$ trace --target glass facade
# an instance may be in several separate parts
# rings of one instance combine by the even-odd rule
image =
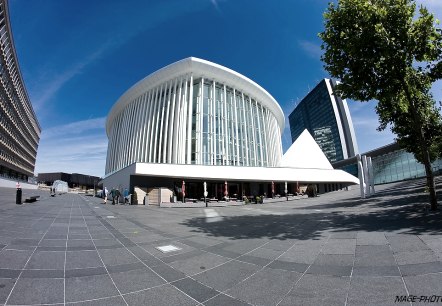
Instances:
[[[289,116],[290,130],[293,143],[306,128],[313,137],[330,162],[334,162],[345,159],[351,156],[354,156],[357,151],[356,141],[350,116],[345,100],[335,97],[331,91],[333,85],[331,80],[324,79],[300,102]]]
[[[423,177],[426,175],[424,165],[418,162],[414,157],[412,153],[409,153],[404,150],[397,150],[380,156],[372,157],[373,168],[375,181],[375,184],[381,184],[405,180]],[[434,174],[442,172],[442,160],[438,159],[432,165]]]
[[[393,143],[388,145],[362,154],[372,158],[372,162],[374,175],[374,180],[375,184],[382,184],[425,177],[425,169],[423,164],[417,162],[412,153],[409,153],[399,147],[398,143]],[[352,157],[332,164],[334,168],[343,170],[357,177],[358,177],[357,157]],[[432,162],[432,168],[435,175],[442,175],[442,159]]]
[[[108,135],[109,140],[106,167],[106,174],[119,170],[135,162],[150,163],[166,163],[212,165],[251,166],[258,167],[277,166],[282,155],[281,132],[274,114],[251,94],[243,90],[207,77],[194,77],[191,73],[177,77],[150,88],[133,100],[113,118]]]

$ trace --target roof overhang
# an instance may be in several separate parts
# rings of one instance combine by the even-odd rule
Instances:
[[[273,167],[251,167],[229,166],[190,165],[178,164],[163,164],[141,163],[135,163],[130,166],[130,175],[134,175],[163,177],[167,177],[180,179],[215,180],[265,182],[275,181],[278,182],[294,182],[317,183],[338,183],[359,184],[359,180],[355,177],[342,170],[307,168]],[[109,175],[119,174],[118,172]]]

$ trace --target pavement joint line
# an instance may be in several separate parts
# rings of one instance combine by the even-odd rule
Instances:
[[[112,295],[114,296],[102,297],[103,298],[90,299],[78,301],[72,302],[67,302],[66,305],[82,303],[87,302],[99,301],[113,298],[118,297],[120,297],[120,295]]]
[[[288,291],[283,297],[275,306],[278,306],[290,293],[297,285],[307,272],[310,268],[313,263],[312,262],[302,274],[296,282],[294,282],[294,283]],[[330,239],[331,235],[329,233],[329,235],[326,242],[321,247],[318,254],[320,254],[322,251],[324,247],[328,242]],[[295,243],[292,247],[297,244]]]
[[[403,284],[406,291],[407,296],[410,296],[410,294],[407,286],[405,281],[401,270],[399,265],[397,261],[397,258],[393,255],[393,257],[394,259],[398,270]],[[389,240],[387,238],[388,243],[389,244],[387,244],[389,248],[392,253],[393,254],[395,254],[394,253]],[[413,305],[410,299],[409,304],[412,305]]]
[[[127,306],[128,305],[129,305],[126,300],[123,296],[121,292],[110,274],[107,267],[106,267],[105,263],[97,249],[95,241],[92,238],[89,227],[86,222],[86,220],[84,216],[83,211],[80,206],[80,203],[79,206],[83,220],[86,224],[86,227],[89,234],[91,240],[97,252],[99,258],[103,265],[104,269],[105,269],[107,274],[111,280],[114,286],[117,290],[119,294]]]
[[[214,269],[221,266],[233,261],[236,261],[253,265],[257,266],[256,264],[245,262],[243,262],[237,259],[240,257],[250,253],[256,250],[269,243],[271,242],[269,241],[262,245],[245,253],[238,256],[234,258],[229,258],[206,250],[202,250],[200,251],[223,257],[230,260],[225,262],[208,269],[204,269],[206,270],[190,275],[193,276],[198,275]],[[225,290],[229,290],[231,288],[229,288]]]
[[[87,220],[87,224],[94,238],[92,239],[97,242],[97,246],[99,245],[99,240],[96,240],[97,239],[111,238],[116,244],[126,247],[120,243],[119,239],[129,248],[138,255],[138,250],[140,250],[140,258],[147,258],[147,253],[144,252],[149,250],[156,254],[158,253],[150,249],[150,245],[155,244],[150,241],[150,237],[148,239],[136,239],[136,238],[144,235],[148,236],[152,234],[155,238],[164,243],[166,241],[166,243],[170,241],[178,241],[180,246],[183,243],[189,246],[191,250],[193,248],[200,251],[202,254],[204,247],[209,248],[220,236],[221,240],[216,242],[216,245],[220,245],[212,249],[208,249],[221,254],[228,255],[229,257],[224,257],[218,254],[212,253],[216,258],[225,258],[226,260],[231,257],[239,257],[243,255],[237,253],[237,255],[226,252],[225,254],[222,252],[223,247],[225,250],[232,248],[223,246],[222,243],[227,243],[231,241],[233,245],[241,246],[242,241],[254,241],[254,238],[257,238],[257,242],[262,243],[265,241],[273,241],[273,233],[267,234],[263,233],[262,235],[259,232],[257,236],[250,232],[251,235],[248,235],[248,232],[240,236],[248,240],[232,240],[235,239],[235,232],[232,231],[221,232],[220,235],[214,235],[213,237],[210,233],[213,231],[210,229],[210,225],[203,225],[200,230],[195,230],[194,232],[192,229],[198,229],[198,223],[196,223],[197,227],[193,228],[193,227],[186,228],[182,226],[189,226],[186,222],[182,222],[181,220],[195,219],[201,214],[197,210],[192,211],[192,214],[185,212],[182,217],[178,217],[176,214],[172,215],[170,219],[166,218],[166,224],[170,224],[170,222],[178,223],[169,228],[164,227],[164,229],[166,234],[171,234],[166,237],[164,239],[158,238],[163,235],[159,229],[164,225],[164,222],[150,222],[150,220],[155,220],[151,218],[155,218],[163,214],[165,218],[167,216],[166,212],[154,208],[152,210],[141,207],[130,207],[130,208],[135,208],[135,210],[132,209],[124,209],[119,210],[113,207],[110,207],[109,211],[119,211],[125,219],[129,220],[133,214],[137,216],[133,220],[139,220],[140,223],[146,222],[146,224],[152,225],[149,227],[151,229],[146,231],[142,230],[142,234],[140,236],[131,234],[132,228],[131,227],[134,227],[127,224],[131,222],[127,222],[124,220],[117,222],[116,221],[109,221],[110,225],[114,226],[114,230],[109,231],[110,228],[104,227],[98,219],[94,219],[100,216],[105,219],[105,213],[97,213],[97,216],[93,216],[90,210],[94,208],[88,206],[86,202],[82,201],[80,206],[84,216]],[[336,217],[339,217],[336,220],[334,216],[332,220],[337,221],[330,226],[328,225],[320,225],[317,221],[319,217],[312,217],[313,209],[305,210],[298,215],[301,217],[299,221],[303,220],[303,226],[290,226],[290,230],[293,230],[293,233],[306,229],[306,234],[315,233],[312,237],[318,237],[318,244],[314,244],[314,256],[316,256],[317,247],[320,247],[328,238],[339,238],[339,237],[333,237],[332,232],[336,232],[333,229],[343,229],[344,231],[350,231],[353,227],[354,231],[360,232],[373,232],[376,237],[372,237],[377,239],[382,237],[376,236],[376,233],[383,234],[389,238],[392,247],[396,245],[394,244],[390,237],[403,237],[403,236],[409,236],[412,240],[418,236],[421,239],[417,241],[417,239],[414,240],[420,244],[401,247],[399,250],[402,250],[410,253],[404,259],[411,255],[410,260],[402,260],[402,257],[397,257],[397,262],[409,263],[408,262],[420,261],[418,260],[419,253],[414,254],[420,250],[432,250],[433,253],[440,257],[436,257],[435,262],[442,262],[442,249],[437,246],[438,240],[428,240],[430,236],[428,236],[434,234],[434,238],[442,239],[442,228],[438,226],[442,224],[441,222],[434,222],[431,227],[431,224],[429,224],[429,227],[423,227],[424,224],[419,223],[428,219],[436,221],[435,216],[431,216],[426,218],[423,215],[421,220],[419,216],[411,218],[409,222],[411,223],[399,222],[399,219],[397,225],[394,225],[392,229],[389,223],[380,224],[380,227],[377,225],[371,225],[367,223],[354,224],[355,220],[358,222],[361,221],[361,219],[351,219],[361,217],[361,215],[358,215],[357,210],[352,208],[347,207],[350,203],[353,204],[353,203],[359,207],[363,204],[358,204],[352,197],[349,201],[343,198],[342,204],[346,205],[344,210],[341,209],[337,212],[337,209],[329,209],[323,210],[328,213],[331,210]],[[15,238],[11,232],[5,235],[5,238],[0,237],[1,245],[16,243],[23,252],[18,253],[22,259],[19,264],[21,265],[26,256],[21,255],[27,248],[30,254],[33,249],[26,246],[27,244],[34,244],[34,242],[31,243],[26,240],[13,242],[14,239],[29,238],[35,237],[38,241],[47,229],[46,224],[49,224],[55,216],[57,219],[55,222],[59,222],[51,228],[50,233],[47,233],[48,240],[57,239],[53,243],[49,241],[48,244],[45,244],[43,240],[40,245],[62,245],[66,242],[59,238],[56,231],[63,222],[66,223],[70,220],[64,217],[69,216],[69,211],[67,206],[64,208],[62,213],[57,217],[57,214],[54,214],[54,210],[51,206],[54,203],[48,202],[42,203],[42,208],[49,207],[52,211],[43,215],[36,210],[34,215],[37,218],[43,217],[40,222],[35,223],[35,230],[28,226],[22,227]],[[398,271],[395,273],[397,276],[382,276],[385,273],[376,273],[380,275],[365,275],[358,276],[358,274],[355,266],[357,261],[353,258],[352,271],[350,269],[347,270],[347,275],[349,275],[349,272],[352,280],[349,281],[350,278],[344,278],[342,284],[341,283],[335,285],[331,284],[331,289],[340,289],[339,298],[342,299],[342,302],[347,299],[347,304],[351,304],[354,297],[358,297],[353,294],[359,292],[359,286],[355,286],[358,280],[362,280],[363,278],[373,279],[376,282],[377,280],[384,279],[388,283],[392,282],[400,287]],[[382,216],[387,217],[386,219],[380,219],[389,222],[392,218],[388,217],[391,213],[389,210],[384,208],[390,208],[389,203],[385,202],[391,198],[387,196],[383,198],[381,205],[378,207],[374,203],[371,208],[368,201],[368,204],[362,209],[362,222],[370,222],[374,219],[367,218],[369,215],[369,212],[374,212],[376,215],[380,213]],[[272,252],[270,256],[265,255],[268,253],[265,253],[262,256],[260,251],[258,251],[259,254],[251,254],[257,257],[264,256],[264,258],[267,257],[266,261],[258,261],[260,267],[282,252],[285,252],[286,248],[292,247],[294,243],[295,250],[288,254],[296,253],[297,251],[296,245],[303,242],[298,239],[297,235],[288,237],[286,241],[287,243],[279,244],[275,245],[276,248],[273,247],[271,249],[277,250],[278,253]],[[436,275],[437,280],[442,273],[439,269],[440,265],[435,266],[437,269],[428,269],[434,266],[430,265],[423,270],[415,270],[418,269],[410,264],[406,271],[404,266],[400,266],[401,272],[404,273],[403,278],[407,279],[406,285],[409,287],[412,292],[414,289],[413,285],[408,283],[409,277],[416,275],[427,275],[427,274]],[[307,279],[309,279],[305,274],[303,278],[300,278],[300,273],[293,273],[293,276],[298,276],[288,282],[290,287],[291,284],[298,280],[298,284],[294,288],[297,288],[290,291],[281,304],[290,300],[289,299],[296,298],[302,295],[304,291],[299,289],[304,288]],[[16,220],[18,224],[23,224],[27,222],[33,222],[31,214],[28,213],[18,215],[14,218],[14,215],[6,211],[8,213],[7,218],[15,221]],[[330,241],[324,245],[321,253],[333,253],[334,251],[328,252],[329,250],[335,250],[337,246],[339,250],[339,240]],[[228,217],[232,216],[231,212],[238,211],[241,216],[253,217],[254,214],[245,212],[241,214],[240,209],[237,209],[235,207],[227,207],[232,209],[229,210],[221,207],[221,212],[225,213]],[[190,243],[188,244],[185,241],[179,241],[188,237],[205,237],[210,240],[191,239],[191,241],[203,242],[199,245]],[[173,265],[177,271],[186,271],[186,269],[183,270],[181,264],[175,264],[175,260],[179,260],[181,257],[177,257],[176,259],[169,259],[166,261]],[[10,300],[14,300],[23,288],[23,283],[17,285],[11,297]],[[190,284],[189,289],[195,290],[202,286],[210,287],[203,284],[199,285],[197,282],[186,281],[186,284]],[[311,208],[314,208],[316,204],[322,205],[329,204],[326,197],[324,203],[318,201],[310,206],[310,203],[301,204],[302,206],[310,206]],[[408,210],[400,209],[401,212],[404,212],[408,216],[414,216],[414,213],[417,213],[414,208]],[[156,263],[148,260],[145,262],[153,267],[157,265],[163,266],[160,262],[161,260],[167,260],[161,256],[161,260]],[[72,222],[77,222],[77,209],[75,208],[72,210]],[[281,272],[286,271],[294,270],[288,265],[288,266],[283,265],[279,268]],[[233,292],[229,292],[228,297],[230,294],[234,294],[238,296],[237,301],[243,298],[248,299],[247,297],[242,294],[237,294]],[[76,224],[70,229],[71,234],[81,234],[81,232],[77,232],[76,228]],[[140,249],[133,249],[131,246],[132,244],[128,244],[133,239],[139,242],[138,243],[133,243],[134,247],[140,247]],[[315,264],[311,265],[306,274],[314,272]],[[29,302],[35,301],[35,298],[28,294],[26,299]],[[106,297],[99,298],[105,302],[116,302],[116,298],[110,300],[106,300]],[[61,298],[61,290],[50,290],[57,293],[57,299]],[[239,283],[240,275],[231,279],[232,282]],[[373,294],[376,294],[375,289],[367,289],[371,297]],[[390,295],[395,293],[391,289],[385,288],[386,292]],[[287,211],[280,208],[284,205],[275,205],[276,212],[278,209],[281,209],[280,211]],[[156,268],[153,268],[164,274],[169,279],[167,272],[168,269],[163,273],[163,271]],[[81,236],[69,235],[75,239],[69,239],[69,240],[81,239]],[[109,263],[118,264],[126,260],[117,260]],[[29,273],[25,270],[21,278],[26,278]],[[326,296],[314,295],[315,299],[326,298]],[[396,205],[407,202],[407,199],[405,199],[402,202],[396,202]],[[307,242],[317,238],[306,237]],[[386,247],[386,251],[390,254],[392,253],[392,250]],[[251,280],[252,283],[259,280],[256,277]],[[0,224],[2,224],[2,219],[6,221],[6,218],[0,217]],[[26,208],[27,212],[32,212],[29,206]],[[301,257],[307,256],[306,259],[309,259],[310,257],[309,253]],[[175,276],[176,278],[181,276],[180,275],[187,275],[187,273],[178,275],[177,277],[173,274],[171,276]],[[100,226],[97,232],[93,226]],[[34,263],[33,259],[28,263],[28,266]],[[19,274],[20,270],[13,272],[17,276]],[[196,296],[199,300],[198,296],[189,291],[187,289],[183,289]],[[182,294],[175,291],[178,297],[180,295],[185,298]],[[244,259],[252,262],[247,264],[253,264],[254,260]],[[393,249],[395,249],[394,256],[397,256],[397,251],[395,247]],[[329,263],[332,259],[323,258]],[[371,261],[365,265],[368,266],[372,266]],[[242,258],[239,258],[235,261],[242,262]],[[193,231],[194,235],[185,235]],[[346,290],[350,287],[350,296]],[[178,232],[183,227],[182,235]],[[304,270],[307,269],[308,265],[303,266]],[[262,249],[268,249],[269,247],[263,246]],[[56,241],[63,241],[62,244],[55,242]],[[347,218],[343,218],[344,214],[348,215]],[[41,249],[40,247],[36,250],[36,252],[40,251]],[[216,294],[217,291],[212,291],[212,294]],[[276,296],[275,301],[278,299],[280,295]],[[390,262],[392,266],[398,265]],[[288,220],[291,218],[287,217],[283,219]],[[419,243],[425,239],[423,246],[422,243]],[[198,305],[203,305],[203,303],[198,302]],[[387,245],[387,241],[385,241],[383,245]],[[234,247],[234,250],[238,251],[237,247]],[[144,269],[144,265],[138,269]],[[109,265],[109,271],[113,271]],[[48,272],[48,275],[56,274]],[[116,294],[116,292],[111,292],[109,294]],[[89,296],[85,296],[83,298],[91,298]],[[288,261],[291,261],[293,259],[287,258]],[[432,271],[428,273],[422,274],[424,272]],[[104,268],[102,272],[104,275],[105,273]],[[209,227],[209,231],[204,230]],[[239,249],[239,253],[243,251],[241,251],[242,248]],[[225,271],[225,269],[221,268],[221,271]],[[53,251],[59,251],[54,248]],[[165,269],[168,264],[164,265]],[[63,230],[63,234],[67,233]],[[431,286],[431,288],[439,288]],[[291,209],[296,209],[292,206]],[[227,224],[230,224],[230,219]],[[32,231],[37,234],[32,234]],[[171,253],[170,256],[175,256]],[[311,260],[316,260],[312,257]],[[151,273],[146,270],[146,273]],[[126,295],[129,301],[129,296]],[[283,280],[286,278],[281,274],[283,276]],[[7,255],[12,254],[12,253],[8,253]],[[71,299],[74,300],[75,296]],[[2,230],[0,230],[0,233],[2,233]],[[124,237],[130,237],[130,238],[124,238]],[[425,241],[429,244],[425,244]],[[329,249],[329,246],[333,248]],[[199,254],[195,253],[195,256]],[[14,266],[18,265],[14,263]],[[272,270],[272,271],[278,271],[278,270]],[[37,275],[37,273],[31,273]],[[292,279],[292,276],[290,276],[290,279]],[[345,286],[341,286],[343,283]],[[347,265],[349,262],[346,261]],[[299,225],[301,222],[297,223]],[[196,258],[192,260],[195,261]],[[351,260],[351,258],[346,258]],[[6,226],[9,226],[9,223]],[[275,232],[279,233],[280,231]],[[289,274],[286,275],[289,277]],[[286,291],[288,288],[283,291]]]
[[[63,285],[64,305],[66,305],[66,266],[67,254],[67,250],[69,238],[69,234],[70,226],[72,218],[72,209],[75,198],[73,198],[72,203],[70,208],[68,228],[66,239],[64,257],[64,261],[63,276],[64,274]]]
[[[10,291],[5,301],[4,305],[7,305],[10,298],[19,280],[21,275],[22,275],[24,270],[29,262],[31,258],[37,249],[38,245],[37,245],[27,260],[20,273],[16,279],[13,286]],[[56,218],[61,212],[61,208],[58,213],[57,216],[53,218],[53,220],[51,224],[43,235],[38,244],[42,243],[41,242],[49,231],[51,226],[55,223]],[[41,217],[41,218],[37,220],[40,220],[44,217]],[[34,224],[39,221],[37,221],[32,224]]]
[[[136,293],[144,292],[145,291],[149,291],[149,290],[161,287],[168,285],[170,285],[170,283],[166,281],[165,283],[158,285],[157,285],[147,288],[142,289],[129,292],[121,294],[124,295],[128,295]]]
[[[357,239],[357,235],[356,237],[356,243],[355,250],[353,254],[353,261],[351,270],[347,293],[346,292],[346,297],[344,306],[347,306],[348,302],[348,299],[351,287],[352,279],[356,257]],[[383,235],[385,238],[386,239],[385,235]]]
[[[242,302],[248,305],[254,305],[249,303],[248,302],[241,299],[237,297],[234,297],[228,294],[223,291],[224,292],[221,292],[214,296],[204,301],[197,305],[197,306],[202,305],[206,305],[204,304],[211,300],[221,295],[225,295],[232,298],[232,299],[241,301]],[[215,288],[214,290],[216,290]]]
[[[163,286],[169,284],[175,288],[177,290],[190,298],[198,303],[198,301],[194,298],[189,295],[188,294],[172,284],[172,282],[167,281],[165,278],[160,275],[149,266],[145,263],[122,243],[121,243],[120,239],[116,237],[115,239],[116,239],[122,244],[123,244],[124,248],[129,252],[136,258],[145,266],[155,274],[159,277],[165,281],[165,283],[159,286]],[[175,270],[173,267],[168,264],[164,262],[149,251],[145,250],[147,253],[159,260],[164,264],[170,267],[171,269]],[[105,223],[116,231],[119,232],[114,227],[101,217],[100,222],[104,225]],[[123,299],[127,305],[128,305],[127,301],[126,301],[118,288],[114,283],[115,286]],[[113,280],[109,273],[107,268],[105,267],[106,270],[109,275],[113,282]],[[127,236],[123,235],[125,238],[131,240]],[[186,277],[186,276],[182,278],[180,279],[185,279]],[[109,232],[109,230],[107,226],[104,227],[108,229]],[[147,289],[144,289],[140,291],[144,291]],[[101,260],[101,256],[99,254],[100,258]],[[138,246],[136,243],[134,244]]]

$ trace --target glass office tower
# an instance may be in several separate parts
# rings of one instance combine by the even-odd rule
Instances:
[[[331,163],[357,155],[358,151],[354,130],[348,107],[347,102],[334,94],[334,89],[336,85],[335,81],[328,79],[323,79],[296,107],[289,116],[289,120],[292,140],[293,143],[306,128],[313,137]]]

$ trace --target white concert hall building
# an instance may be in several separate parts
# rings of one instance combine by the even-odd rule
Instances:
[[[109,141],[103,186],[122,189],[127,188],[132,192],[142,190],[147,193],[159,188],[170,191],[180,198],[184,186],[186,198],[202,199],[205,185],[209,198],[240,198],[248,196],[295,193],[301,184],[317,184],[320,192],[322,184],[339,184],[342,188],[359,182],[356,178],[343,171],[334,169],[308,132],[303,133],[283,156],[281,135],[285,125],[284,113],[278,103],[265,89],[246,77],[226,67],[201,59],[190,57],[171,64],[149,75],[128,89],[113,106],[106,120],[106,130]]]

